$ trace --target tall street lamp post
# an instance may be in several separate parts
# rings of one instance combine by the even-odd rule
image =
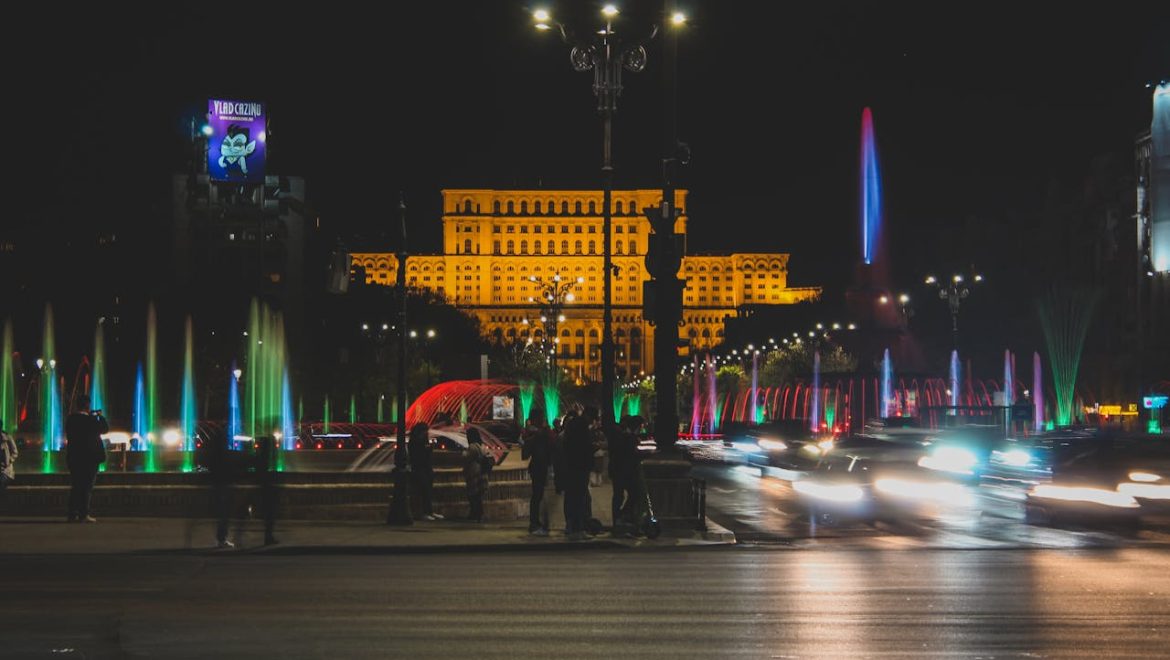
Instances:
[[[399,297],[399,304],[397,326],[398,338],[397,391],[398,410],[397,433],[394,462],[393,495],[387,523],[393,525],[411,525],[413,521],[410,510],[409,495],[409,458],[407,452],[406,404],[407,400],[406,378],[407,302],[406,271],[407,249],[406,210],[404,198],[400,196],[400,245],[397,257],[397,286]]]
[[[682,316],[682,293],[686,283],[677,277],[682,257],[681,242],[675,232],[675,225],[680,213],[675,204],[675,188],[678,165],[689,163],[689,149],[678,141],[676,125],[676,97],[677,30],[667,30],[663,39],[663,129],[662,201],[659,207],[645,209],[653,229],[646,257],[646,264],[651,280],[646,283],[643,298],[647,317],[656,326],[657,334],[654,346],[655,380],[655,414],[653,432],[656,445],[661,450],[673,448],[677,442],[679,427],[677,396],[677,332]],[[686,16],[675,10],[674,0],[666,0],[666,13],[672,26],[678,28],[686,24]]]
[[[620,13],[615,5],[607,4],[601,9],[604,25],[601,29],[588,31],[589,37],[578,39],[574,32],[561,23],[554,21],[547,10],[539,9],[533,12],[536,29],[549,30],[556,26],[564,42],[570,46],[570,60],[575,72],[593,72],[593,92],[598,101],[598,111],[602,119],[603,139],[602,162],[603,204],[603,326],[601,348],[602,394],[602,421],[607,432],[613,432],[614,414],[609,402],[613,400],[615,375],[614,370],[614,347],[612,333],[612,216],[611,201],[613,181],[613,170],[611,153],[612,121],[622,89],[622,68],[638,73],[646,67],[647,55],[643,44],[655,36],[658,29],[655,24],[644,37],[627,41],[620,38],[614,30],[614,23]]]

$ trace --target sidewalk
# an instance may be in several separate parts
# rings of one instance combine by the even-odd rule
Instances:
[[[454,521],[417,521],[407,528],[367,522],[293,521],[277,523],[277,546],[263,546],[263,521],[234,522],[228,537],[238,544],[235,550],[215,550],[213,521],[163,518],[104,518],[93,524],[68,523],[62,518],[0,518],[0,555],[127,554],[205,553],[212,554],[364,554],[466,551],[501,551],[593,547],[654,548],[734,544],[734,534],[711,522],[707,534],[697,532],[665,533],[656,540],[611,537],[607,531],[590,540],[571,542],[558,530],[545,537],[528,536],[526,521],[474,523]]]

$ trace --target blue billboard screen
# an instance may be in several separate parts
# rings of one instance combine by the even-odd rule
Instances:
[[[208,172],[212,180],[230,182],[263,182],[265,174],[266,144],[266,117],[264,104],[259,102],[209,99],[208,112],[208,123],[204,131],[208,138]]]

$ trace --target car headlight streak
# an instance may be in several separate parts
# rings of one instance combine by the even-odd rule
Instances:
[[[972,475],[978,460],[974,453],[969,450],[959,447],[945,447],[938,447],[930,454],[919,459],[918,466],[933,470],[966,475]]]
[[[1140,505],[1131,495],[1121,492],[1091,487],[1072,487],[1043,484],[1037,486],[1031,491],[1031,495],[1038,498],[1079,502],[1084,502],[1119,508],[1136,508]]]
[[[811,480],[801,480],[793,482],[793,489],[804,495],[819,499],[842,503],[859,502],[864,496],[864,492],[861,487],[853,484],[838,484],[822,482]]]

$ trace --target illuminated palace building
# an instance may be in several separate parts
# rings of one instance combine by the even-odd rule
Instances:
[[[543,343],[548,323],[542,323],[540,301],[556,278],[571,284],[563,297],[562,321],[556,324],[558,365],[580,380],[600,380],[600,340],[603,323],[602,191],[494,190],[443,190],[443,254],[408,256],[407,271],[408,286],[440,291],[459,308],[477,317],[487,338],[501,343]],[[722,342],[725,318],[736,316],[745,305],[786,305],[819,299],[820,287],[792,288],[787,287],[787,253],[738,253],[721,255],[689,254],[683,258],[680,276],[685,276],[684,310],[679,335],[692,350],[708,349]],[[618,377],[628,378],[653,371],[654,328],[644,318],[642,287],[650,278],[644,263],[651,226],[641,210],[660,204],[661,190],[613,191],[612,259],[616,268],[613,280],[613,327]],[[364,269],[366,283],[394,285],[398,260],[393,253],[353,253],[352,267]],[[682,213],[674,230],[685,238],[687,219],[687,192],[679,190],[675,200]]]

